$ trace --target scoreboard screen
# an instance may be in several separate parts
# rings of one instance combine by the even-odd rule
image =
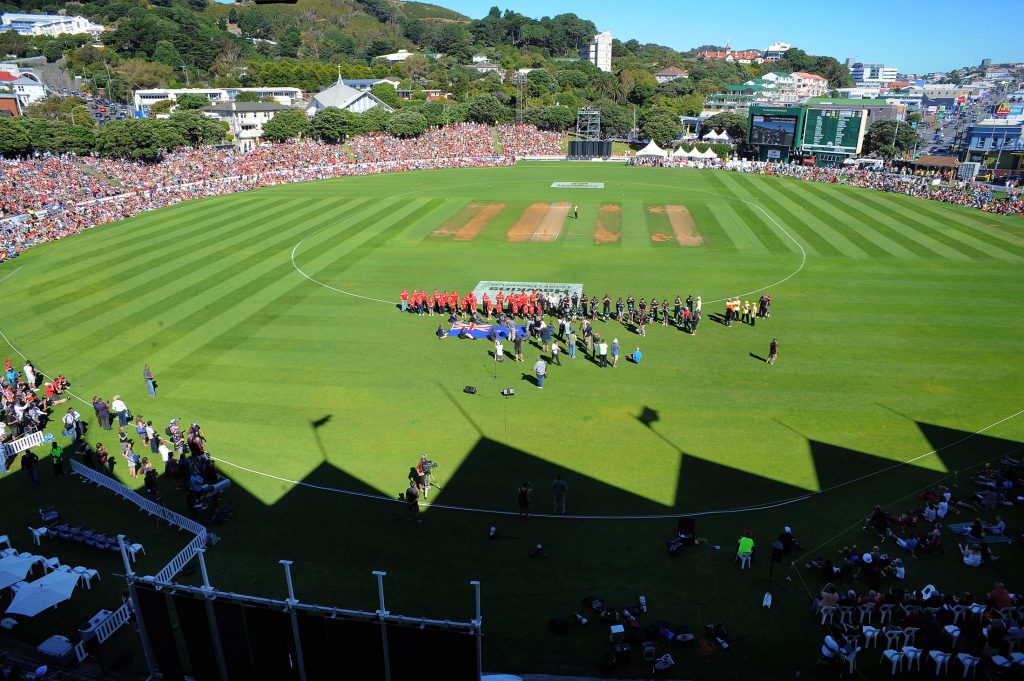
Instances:
[[[750,131],[750,144],[757,144],[785,146],[793,146],[798,120],[797,116],[781,114],[757,114],[752,116]]]
[[[806,114],[802,148],[806,151],[839,153],[852,155],[860,152],[866,124],[866,111],[858,111],[822,109],[809,109]]]

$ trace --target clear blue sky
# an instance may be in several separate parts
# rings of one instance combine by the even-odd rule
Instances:
[[[831,55],[842,61],[847,57],[894,66],[903,72],[947,71],[955,67],[978,64],[985,56],[997,62],[1024,60],[1024,40],[1019,32],[1022,0],[976,1],[931,0],[923,4],[898,0],[861,0],[845,3],[821,3],[804,0],[726,0],[720,3],[703,0],[512,0],[504,3],[491,0],[434,0],[438,4],[480,19],[494,5],[536,18],[570,12],[595,22],[599,31],[610,30],[615,38],[662,44],[682,51],[698,45],[731,43],[732,48],[761,48],[780,40],[815,54]]]

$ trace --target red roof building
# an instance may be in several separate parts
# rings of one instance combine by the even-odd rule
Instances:
[[[702,51],[698,53],[698,57],[707,60],[720,60],[749,63],[755,62],[759,63],[763,60],[762,53],[757,50],[745,50],[735,51],[731,50],[731,46],[728,42],[724,51]]]

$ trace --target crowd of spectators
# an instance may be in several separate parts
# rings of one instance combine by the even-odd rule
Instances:
[[[934,176],[895,171],[891,169],[873,170],[861,170],[843,167],[829,168],[777,163],[732,165],[732,169],[750,173],[789,177],[803,180],[845,185],[892,193],[896,193],[968,207],[988,212],[1010,215],[1024,215],[1024,196],[1020,189],[1011,189],[1007,198],[996,198],[987,185],[959,181],[944,185],[933,185]]]
[[[531,125],[498,125],[497,129],[499,138],[504,154],[517,157],[530,156],[549,156],[564,155],[562,134],[558,132],[542,131]]]
[[[243,155],[234,150],[184,149],[167,154],[160,163],[152,164],[109,159],[48,156],[3,162],[0,180],[0,219],[0,249],[0,261],[15,257],[32,246],[76,234],[82,230],[188,200],[289,183],[348,176],[414,170],[509,165],[514,162],[514,154],[497,155],[490,127],[474,124],[461,124],[428,131],[415,138],[398,138],[385,135],[364,135],[350,138],[346,146],[328,145],[312,141],[298,141],[277,145],[265,144]],[[536,148],[550,136],[534,128],[520,130],[521,148]]]

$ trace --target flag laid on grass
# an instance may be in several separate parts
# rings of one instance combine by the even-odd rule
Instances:
[[[509,327],[504,325],[496,325],[456,322],[447,334],[449,336],[459,336],[464,329],[471,338],[477,339],[489,337],[492,327],[495,331],[496,337],[500,339],[509,339]],[[517,333],[523,337],[527,334],[525,325],[516,325]]]

